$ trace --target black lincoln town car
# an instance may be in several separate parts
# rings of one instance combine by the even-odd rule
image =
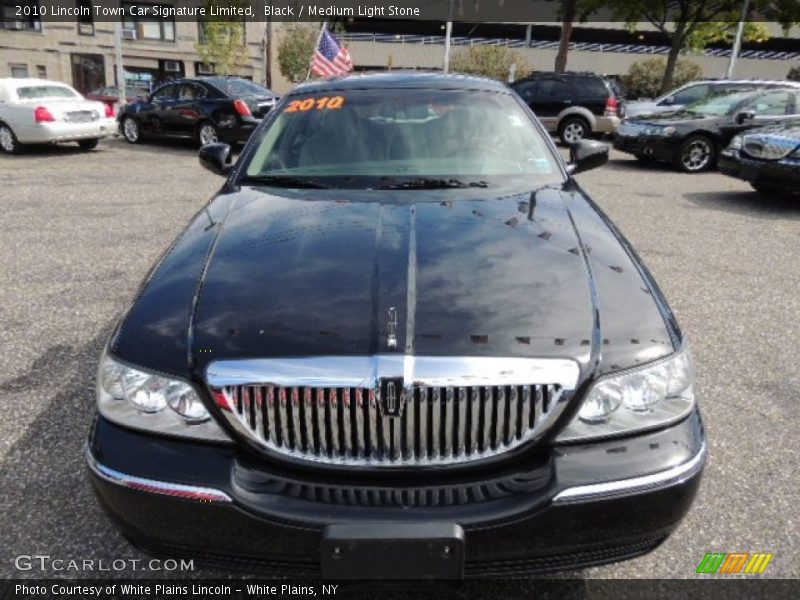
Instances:
[[[694,393],[692,362],[685,337],[651,275],[626,240],[572,177],[606,161],[609,149],[598,141],[580,140],[565,165],[543,127],[519,98],[501,84],[480,78],[431,74],[374,74],[301,85],[279,102],[232,165],[228,145],[212,143],[199,151],[202,165],[225,176],[225,183],[155,265],[112,335],[100,361],[97,385],[98,414],[90,433],[86,460],[101,505],[130,541],[147,551],[292,575],[352,578],[451,578],[531,573],[606,563],[640,555],[657,547],[677,526],[693,502],[706,456],[706,440]]]
[[[800,194],[800,123],[771,127],[767,127],[742,135],[735,136],[729,145],[720,155],[719,168],[722,173],[749,182],[752,187],[759,192],[775,194]]]
[[[123,106],[117,116],[120,133],[128,142],[134,144],[142,142],[146,137],[169,138],[192,138],[202,145],[223,141],[229,143],[246,142],[261,120],[275,105],[277,98],[270,90],[242,78],[214,76],[179,80],[167,83],[155,89],[153,93]]]
[[[614,145],[618,150],[632,154],[642,161],[658,160],[671,162],[679,170],[691,173],[701,172],[715,167],[721,150],[726,147],[735,135],[756,127],[800,121],[800,88],[788,87],[722,93],[698,101],[679,111],[652,115],[645,115],[623,122],[615,134]]]

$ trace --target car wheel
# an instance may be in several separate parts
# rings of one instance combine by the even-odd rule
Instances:
[[[122,122],[122,132],[127,142],[134,144],[141,142],[141,129],[139,124],[133,117],[125,117]]]
[[[0,123],[0,151],[8,155],[18,154],[21,150],[21,145],[17,140],[16,136],[8,125]]]
[[[566,117],[559,125],[558,132],[559,138],[562,144],[569,146],[588,136],[591,130],[588,122],[583,117]]]
[[[97,147],[98,143],[99,143],[99,139],[89,139],[87,140],[81,140],[78,142],[80,149],[84,151],[88,151],[92,150]]]
[[[675,163],[678,168],[684,172],[693,173],[704,171],[712,167],[716,161],[716,145],[711,139],[703,135],[691,135],[681,145],[676,156]]]
[[[210,122],[207,121],[200,124],[197,131],[197,139],[200,145],[203,146],[210,144],[217,143],[219,139],[217,128]]]

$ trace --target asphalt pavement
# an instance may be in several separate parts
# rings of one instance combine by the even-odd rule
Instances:
[[[53,557],[104,560],[143,558],[108,522],[91,493],[85,474],[83,448],[94,409],[94,375],[101,346],[154,261],[223,181],[200,168],[192,144],[154,144],[131,146],[114,139],[87,154],[66,146],[38,149],[17,157],[0,158],[0,453],[0,577],[90,576],[94,573],[19,571],[14,566],[18,555],[48,554]],[[577,176],[582,185],[628,237],[656,277],[694,348],[700,401],[710,442],[710,459],[696,504],[677,532],[655,552],[633,561],[561,575],[576,578],[692,578],[705,552],[774,552],[765,577],[800,578],[797,464],[800,415],[800,370],[797,353],[800,336],[800,199],[762,197],[743,183],[714,173],[682,175],[665,166],[645,165],[614,151],[608,166]],[[491,597],[526,596],[524,583],[518,583],[514,592]],[[194,576],[222,575],[207,569]],[[150,576],[127,570],[118,575]]]

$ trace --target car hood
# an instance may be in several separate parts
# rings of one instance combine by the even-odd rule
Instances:
[[[245,188],[212,202],[210,214],[200,214],[151,277],[122,325],[115,341],[115,351],[133,363],[158,363],[159,371],[186,371],[186,356],[198,376],[216,359],[405,353],[420,355],[548,357],[575,358],[585,370],[605,351],[609,367],[627,367],[672,352],[672,340],[656,301],[658,293],[631,252],[579,190],[544,188],[531,192],[487,196],[486,190],[406,191],[397,192],[312,190],[277,194],[267,188]]]
[[[628,122],[633,124],[646,125],[650,124],[662,126],[671,126],[690,125],[692,126],[710,124],[716,124],[728,119],[726,116],[708,115],[681,110],[673,111],[675,110],[656,114],[643,115],[637,118],[629,119]]]

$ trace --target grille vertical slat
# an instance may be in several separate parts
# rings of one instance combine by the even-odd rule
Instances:
[[[469,392],[471,405],[470,434],[470,439],[469,454],[473,455],[478,453],[479,449],[480,421],[481,404],[480,401],[480,388],[470,388]]]
[[[416,391],[419,410],[419,443],[419,457],[425,460],[428,456],[428,426],[429,416],[428,395],[429,389],[423,388]]]
[[[508,404],[509,402],[508,433],[506,439],[506,444],[511,444],[513,440],[517,439],[520,435],[518,419],[519,398],[518,389],[516,386],[511,386],[509,391]]]
[[[358,387],[355,391],[355,410],[356,416],[355,420],[356,440],[355,450],[358,457],[363,458],[365,455],[365,434],[364,415],[365,407],[363,390]]]
[[[493,388],[484,386],[482,396],[482,416],[481,418],[483,426],[481,451],[485,452],[493,448],[492,443],[493,396]]]
[[[320,388],[316,390],[316,398],[315,409],[318,439],[320,447],[319,451],[321,455],[328,455],[329,451],[329,446],[327,441],[328,429],[326,422],[326,413],[325,390]]]
[[[377,399],[373,390],[368,390],[368,402],[367,406],[369,431],[369,455],[373,457],[378,457],[378,447],[377,426],[378,416]]]
[[[454,449],[456,456],[463,456],[466,450],[467,415],[467,388],[459,387],[457,401],[457,417],[458,425],[457,438]]]
[[[343,451],[347,456],[354,456],[352,440],[353,440],[352,421],[351,391],[350,388],[345,388],[342,392],[342,408],[343,424],[342,431],[344,444]]]
[[[541,387],[537,386],[535,390],[535,398],[533,410],[533,421],[532,425],[534,426],[540,422],[543,417],[544,413],[544,398],[543,391]]]
[[[441,452],[440,444],[441,412],[441,392],[440,388],[436,387],[431,390],[431,402],[430,406],[431,420],[431,438],[432,442],[431,449],[431,458],[437,458]]]
[[[327,422],[330,432],[330,440],[331,450],[334,456],[340,455],[340,442],[339,429],[340,417],[339,413],[340,405],[340,400],[338,396],[338,390],[334,388],[327,389],[328,401],[326,406],[328,410],[327,418]]]
[[[403,415],[404,427],[404,450],[403,457],[406,461],[412,459],[416,452],[416,439],[415,432],[416,428],[415,421],[415,395],[412,389],[408,394],[406,408]]]
[[[443,456],[448,457],[452,455],[454,430],[454,414],[455,404],[454,391],[453,387],[447,387],[445,391],[444,405],[444,415]]]
[[[235,386],[222,388],[232,413],[251,435],[271,448],[295,456],[342,463],[387,465],[456,462],[494,455],[532,439],[559,401],[562,391],[557,385],[463,386],[420,386],[404,390],[398,415],[387,415],[377,390],[365,388],[342,388],[285,387],[266,384]]]

